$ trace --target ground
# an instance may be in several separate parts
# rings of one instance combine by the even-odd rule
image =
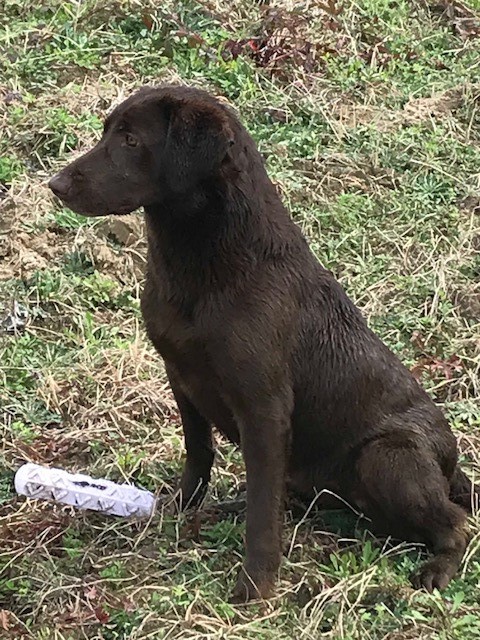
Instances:
[[[61,207],[45,187],[48,176],[99,138],[104,114],[141,84],[174,81],[205,87],[234,105],[258,143],[272,177],[319,259],[336,275],[383,339],[413,371],[446,413],[457,436],[465,469],[472,476],[480,472],[480,40],[479,1],[382,0],[305,2],[101,0],[39,2],[4,0],[0,23],[0,319],[3,328],[0,345],[0,637],[42,640],[106,639],[339,639],[384,640],[480,638],[480,520],[471,517],[472,539],[459,574],[443,594],[413,591],[408,576],[427,556],[423,547],[375,538],[354,511],[286,513],[285,552],[274,600],[241,607],[227,604],[243,550],[244,512],[215,508],[238,496],[245,474],[240,454],[220,439],[213,481],[203,509],[195,516],[175,518],[162,510],[147,523],[118,520],[16,496],[11,485],[15,469],[27,460],[134,483],[164,494],[175,487],[184,453],[179,418],[161,363],[146,339],[138,306],[146,252],[141,214],[115,219],[86,220]]]

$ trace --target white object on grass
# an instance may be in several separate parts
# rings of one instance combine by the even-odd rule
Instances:
[[[119,484],[103,479],[94,479],[84,474],[71,474],[61,469],[45,467],[31,463],[26,463],[18,469],[15,476],[15,488],[17,492],[30,498],[52,500],[82,509],[89,509],[112,515],[127,517],[150,517],[154,511],[156,499],[152,493],[127,484]]]

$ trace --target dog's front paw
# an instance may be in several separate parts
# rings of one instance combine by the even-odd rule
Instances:
[[[237,581],[236,586],[230,599],[231,604],[242,604],[254,599],[269,599],[274,593],[275,575],[259,574],[256,575],[256,572],[250,571],[242,566]]]

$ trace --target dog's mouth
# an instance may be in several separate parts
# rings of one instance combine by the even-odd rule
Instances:
[[[100,209],[90,210],[84,210],[72,209],[76,214],[81,215],[85,217],[96,217],[117,216],[126,215],[131,213],[135,210],[130,207],[117,207],[117,208],[110,210],[105,211]]]
[[[68,198],[58,198],[65,206],[78,215],[81,215],[87,217],[103,217],[111,215],[125,215],[131,213],[137,209],[138,207],[129,204],[125,204],[114,207],[106,207],[103,205],[84,206],[68,200]]]
[[[100,208],[96,208],[92,210],[75,210],[75,212],[81,215],[88,217],[97,217],[126,215],[132,213],[138,207],[134,207],[125,205],[106,210]]]

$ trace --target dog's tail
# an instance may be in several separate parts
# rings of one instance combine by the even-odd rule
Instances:
[[[457,466],[450,482],[450,498],[453,502],[471,512],[478,509],[480,506],[480,486],[473,483],[458,465]]]

